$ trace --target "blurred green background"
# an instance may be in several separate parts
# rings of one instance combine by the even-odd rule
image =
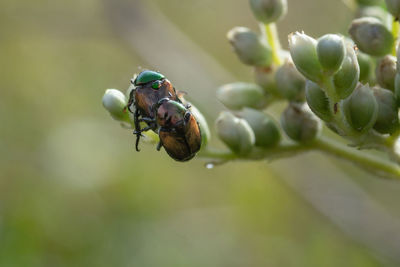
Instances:
[[[208,170],[200,158],[184,164],[175,162],[163,151],[157,152],[153,146],[142,144],[140,153],[134,152],[134,136],[111,119],[101,105],[101,98],[106,88],[126,89],[133,74],[143,68],[160,70],[180,89],[187,91],[190,100],[203,110],[211,125],[221,107],[215,100],[215,90],[221,84],[237,80],[252,81],[252,69],[240,64],[228,45],[225,35],[230,28],[240,25],[258,29],[246,1],[218,0],[65,0],[1,0],[0,5],[0,152],[0,266],[399,266],[400,244],[396,233],[400,216],[398,208],[400,188],[397,183],[381,181],[333,159],[314,155],[268,164],[264,162],[231,163]],[[345,32],[353,14],[338,0],[289,0],[289,14],[278,26],[283,46],[287,46],[287,34],[296,30],[304,30],[315,38],[327,32]],[[214,137],[213,144],[221,146]],[[378,218],[371,222],[367,218]]]

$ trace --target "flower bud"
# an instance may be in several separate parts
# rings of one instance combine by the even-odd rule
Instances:
[[[400,1],[398,0],[385,0],[387,8],[387,9],[393,16],[396,20],[399,20],[400,14]]]
[[[365,53],[375,56],[383,56],[391,52],[394,41],[393,37],[389,30],[378,19],[370,17],[363,17],[365,18],[354,19],[350,27],[349,33],[359,49]]]
[[[233,152],[243,155],[248,154],[251,150],[255,143],[255,137],[254,133],[248,123],[243,119],[238,118],[228,112],[225,111],[220,113],[220,114],[216,121],[216,130],[219,137]]]
[[[359,51],[357,53],[357,57],[358,63],[360,70],[360,74],[359,81],[363,83],[367,83],[371,81],[372,67],[372,62],[373,64],[372,58],[368,55]]]
[[[125,109],[127,102],[125,95],[120,91],[116,89],[107,89],[102,99],[102,101],[103,105],[108,112],[109,112],[113,119],[120,121],[124,121],[129,122],[129,115],[127,111]]]
[[[387,55],[379,61],[375,71],[377,83],[383,88],[388,89],[392,91],[394,91],[394,85],[396,73],[396,57],[389,55]]]
[[[399,127],[398,109],[397,108],[396,100],[392,91],[391,91],[377,87],[373,87],[372,90],[378,104],[378,112],[377,119],[373,127],[377,131],[382,134],[391,133],[395,132]]]
[[[254,66],[258,66],[267,67],[271,65],[272,61],[272,51],[269,45],[262,40],[258,35],[249,29],[245,27],[236,27],[228,32],[227,37],[239,59],[245,64]]]
[[[311,80],[315,82],[319,82],[323,77],[322,68],[319,62],[316,49],[317,41],[303,33],[296,32],[289,35],[289,47],[291,56],[295,65],[299,72],[303,74],[306,78]]]
[[[207,143],[211,138],[210,128],[209,130],[208,124],[205,118],[201,112],[193,105],[191,103],[191,107],[190,110],[197,121],[199,125],[201,133],[202,141],[201,147],[203,148],[206,147]]]
[[[306,92],[305,90],[307,103],[310,108],[314,113],[316,115],[320,118],[326,122],[327,122],[331,121],[332,117],[332,115],[329,106],[329,100],[326,95],[324,91],[315,83],[308,80],[307,79],[306,86]]]
[[[306,82],[304,76],[299,73],[294,65],[291,61],[287,60],[277,71],[275,77],[276,82],[278,86],[279,94],[285,98],[291,101],[297,101],[299,102],[304,101],[305,82]]]
[[[383,2],[383,0],[356,0],[357,2],[357,4],[362,5],[370,6],[375,5],[381,5]]]
[[[376,18],[381,21],[384,25],[389,26],[391,23],[391,17],[382,7],[378,6],[362,6],[357,10],[356,17],[356,18],[367,17],[372,17]]]
[[[378,113],[378,105],[376,100],[371,90],[368,85],[359,84],[350,97],[344,100],[342,106],[348,125],[352,127],[355,130],[361,132],[365,132],[369,130],[373,126],[376,121]]]
[[[397,105],[399,108],[400,106],[400,75],[398,72],[395,77],[395,89],[394,94],[396,99]]]
[[[276,82],[275,80],[276,66],[275,68],[273,64],[269,67],[255,67],[254,72],[254,78],[256,83],[263,88],[266,93],[278,96],[279,95]]]
[[[234,110],[238,110],[244,107],[250,107],[260,109],[266,106],[266,100],[262,88],[255,84],[242,82],[238,82],[224,85],[218,89],[216,95],[218,100],[224,105],[228,108]]]
[[[307,104],[295,103],[290,103],[289,105],[282,114],[281,119],[281,124],[283,129],[289,138],[295,141],[300,142],[308,142],[313,140],[317,136],[320,131],[322,126],[320,121],[308,108]]]
[[[336,34],[327,34],[318,39],[317,48],[317,53],[319,61],[322,67],[327,73],[332,74],[337,72],[342,64],[346,51],[344,42],[343,37]]]
[[[253,109],[245,108],[240,114],[242,118],[246,120],[252,129],[255,135],[255,146],[267,148],[267,147],[271,147],[278,144],[280,140],[281,136],[278,127],[275,122],[271,117],[264,113]]]
[[[287,11],[287,0],[250,0],[250,5],[253,12],[257,20],[264,23],[265,24],[267,24],[278,21],[281,18],[286,15]]]
[[[340,99],[344,99],[348,97],[353,91],[357,85],[359,79],[360,71],[357,58],[354,51],[353,47],[349,44],[347,44],[346,49],[346,55],[344,59],[341,67],[339,71],[334,75],[333,80],[335,88],[336,93]]]

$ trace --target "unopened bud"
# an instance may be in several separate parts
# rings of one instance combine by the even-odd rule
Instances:
[[[220,114],[216,121],[216,130],[219,137],[232,151],[238,154],[244,155],[249,153],[252,149],[255,143],[255,138],[254,133],[248,123],[243,119],[238,118],[228,112],[225,111],[220,113]]]
[[[398,0],[385,0],[387,8],[387,9],[393,16],[396,20],[398,20],[400,15],[400,1]]]
[[[257,20],[264,23],[265,24],[267,24],[278,21],[281,18],[287,13],[287,0],[250,0],[250,5],[253,12]]]
[[[307,103],[312,111],[320,118],[326,122],[327,122],[331,121],[332,117],[332,115],[329,106],[329,100],[326,95],[324,91],[315,83],[308,80],[307,79],[306,88],[306,97]]]
[[[277,71],[275,77],[276,82],[278,86],[279,94],[283,97],[291,101],[296,101],[300,102],[305,100],[304,99],[305,83],[306,81],[303,75],[299,72],[291,61],[287,60]]]
[[[347,44],[346,49],[346,54],[341,67],[339,71],[334,75],[333,80],[335,88],[336,93],[340,99],[344,99],[348,97],[353,91],[357,85],[359,79],[360,71],[357,58],[354,51],[353,47],[349,44]]]
[[[272,61],[272,51],[269,45],[260,38],[256,33],[245,27],[236,27],[228,32],[227,37],[239,59],[245,64],[254,66],[258,66],[267,67],[271,65]]]
[[[375,97],[378,104],[378,112],[377,119],[373,127],[377,131],[382,134],[391,133],[395,132],[399,128],[399,124],[398,111],[395,97],[392,91],[391,91],[377,87],[372,88]]]
[[[238,82],[236,83],[226,84],[218,89],[216,95],[218,100],[224,105],[228,108],[232,110],[238,110],[244,107],[250,107],[258,109],[265,107],[266,101],[263,90],[260,86],[250,83]]]
[[[321,65],[326,72],[330,74],[336,73],[339,69],[342,64],[346,51],[344,42],[343,37],[336,34],[327,34],[318,39],[317,48],[317,52],[319,61]]]
[[[359,84],[350,97],[344,100],[342,107],[348,124],[350,126],[355,130],[359,132],[365,132],[372,128],[376,121],[378,113],[378,105],[376,100],[371,90],[368,85]]]
[[[385,26],[382,22],[375,18],[369,17],[363,17],[365,18],[354,19],[350,27],[349,33],[359,49],[365,53],[375,56],[383,56],[391,52],[394,41],[393,37],[391,33]]]
[[[279,95],[276,82],[275,80],[276,66],[275,68],[273,64],[269,67],[255,67],[254,72],[254,78],[256,83],[263,88],[266,93],[274,95]]]
[[[322,67],[319,62],[316,49],[317,41],[314,39],[303,33],[296,32],[289,35],[289,47],[291,56],[295,65],[299,72],[303,74],[306,78],[311,80],[315,82],[319,82],[323,77]]]
[[[320,131],[322,126],[320,121],[308,108],[307,104],[294,103],[290,103],[289,105],[282,114],[281,119],[281,124],[283,129],[289,138],[295,141],[300,142],[308,142],[313,140],[317,136]]]
[[[385,57],[380,60],[375,70],[377,82],[382,88],[388,89],[392,91],[394,91],[394,87],[396,71],[396,57],[390,55],[386,55]]]
[[[357,11],[356,16],[356,18],[367,17],[372,17],[376,18],[382,22],[383,24],[388,26],[391,22],[391,17],[382,7],[378,6],[360,6]]]
[[[359,81],[363,83],[367,83],[371,81],[372,67],[373,62],[371,57],[368,55],[359,51],[357,53],[357,57],[358,63],[360,70],[360,74]]]
[[[242,118],[246,120],[252,129],[255,135],[255,146],[267,148],[265,147],[271,147],[279,143],[281,136],[278,127],[273,119],[268,115],[262,112],[253,109],[245,108],[240,114]]]
[[[211,138],[211,135],[209,127],[207,121],[203,115],[195,106],[191,104],[191,106],[190,110],[197,121],[199,125],[201,133],[202,140],[202,144],[201,146],[202,148],[206,147],[207,144]]]
[[[105,108],[115,120],[128,122],[129,120],[129,115],[126,109],[125,109],[127,102],[125,95],[120,91],[116,89],[107,89],[102,99],[102,103]]]

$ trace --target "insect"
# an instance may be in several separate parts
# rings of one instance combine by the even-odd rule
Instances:
[[[160,100],[157,105],[156,120],[158,125],[160,126],[158,132],[160,138],[160,142],[157,148],[159,150],[163,146],[167,153],[174,159],[178,161],[187,161],[194,157],[201,147],[201,134],[199,125],[195,118],[188,108],[187,108],[182,104],[166,98]]]
[[[136,140],[136,150],[139,151],[138,145],[143,132],[152,130],[158,134],[161,139],[156,150],[160,150],[162,146],[170,156],[178,161],[186,161],[191,159],[201,147],[201,133],[197,121],[190,111],[190,104],[184,105],[179,97],[179,95],[168,79],[160,73],[154,71],[146,70],[138,75],[135,79],[130,82],[136,87],[131,91],[127,107],[130,112],[134,114],[134,121]],[[139,122],[144,122],[148,125],[142,129]],[[131,109],[133,104],[134,110]]]
[[[130,93],[128,104],[127,103],[128,110],[134,114],[134,123],[135,129],[134,133],[136,136],[136,150],[140,151],[138,146],[140,141],[141,133],[150,130],[156,130],[157,128],[156,120],[154,114],[154,108],[160,99],[168,97],[170,99],[180,103],[182,102],[178,97],[175,89],[169,81],[160,73],[149,70],[142,71],[134,80],[130,81],[135,87]],[[142,129],[140,126],[140,122],[145,122],[148,126]],[[134,110],[131,109],[133,103]]]

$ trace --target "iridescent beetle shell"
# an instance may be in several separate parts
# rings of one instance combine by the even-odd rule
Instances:
[[[133,83],[135,86],[134,94],[135,104],[135,108],[139,109],[142,115],[147,117],[151,117],[153,112],[152,109],[157,102],[161,99],[167,97],[175,101],[181,102],[178,97],[175,89],[170,82],[170,81],[165,78],[165,76],[160,73],[153,71],[146,70],[141,72],[136,78]]]
[[[169,155],[174,159],[178,161],[187,161],[194,157],[196,153],[200,150],[201,144],[201,135],[200,128],[195,118],[189,109],[188,109],[180,103],[167,99],[161,101],[157,110],[157,124],[160,126],[159,131],[159,135],[161,144]]]

